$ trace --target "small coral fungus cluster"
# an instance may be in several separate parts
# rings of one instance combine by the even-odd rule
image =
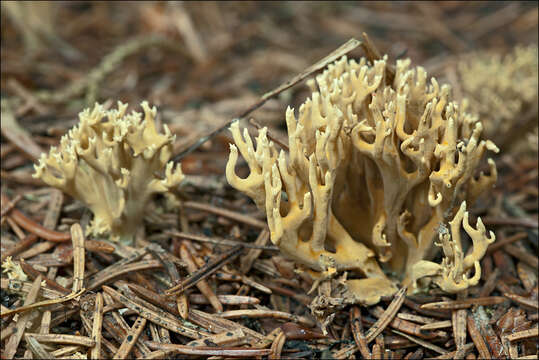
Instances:
[[[383,59],[370,64],[364,58],[357,62],[343,57],[318,76],[311,97],[300,107],[297,118],[290,107],[286,113],[289,143],[289,152],[278,151],[262,128],[254,145],[246,129],[241,134],[238,123],[230,126],[234,140],[226,172],[229,183],[252,198],[258,207],[266,212],[272,240],[286,256],[309,269],[314,276],[328,278],[340,272],[347,272],[342,295],[348,302],[375,303],[383,296],[393,294],[399,282],[413,292],[430,282],[449,292],[456,292],[478,283],[481,273],[479,261],[495,238],[493,233],[488,234],[480,218],[475,225],[470,225],[466,205],[474,202],[479,195],[493,186],[497,176],[494,162],[489,158],[489,175],[475,173],[486,151],[499,151],[490,140],[481,140],[482,126],[477,117],[467,113],[465,107],[452,101],[449,86],[440,86],[433,77],[428,83],[424,68],[410,69],[410,60],[397,60],[395,77],[389,80],[386,73],[387,60]],[[250,175],[243,179],[234,173],[239,151],[249,166]],[[468,251],[463,248],[464,233],[472,239]],[[440,249],[443,253],[441,262],[433,262]]]
[[[156,129],[155,122],[156,110],[143,101],[144,120],[139,112],[126,113],[127,104],[118,103],[118,109],[105,111],[102,106],[97,104],[91,111],[87,109],[79,114],[80,123],[62,137],[59,148],[53,147],[48,155],[42,154],[33,177],[41,178],[44,182],[61,190],[86,204],[93,212],[94,218],[86,232],[95,235],[106,233],[111,234],[110,239],[130,243],[142,222],[145,207],[153,194],[162,193],[179,184],[184,177],[178,164],[174,169],[173,163],[169,162],[175,137],[165,125],[165,134],[160,134]],[[164,178],[159,178],[159,172],[164,169]]]
[[[457,65],[457,71],[462,94],[470,103],[470,110],[478,114],[485,128],[485,134],[496,142],[505,151],[517,144],[515,139],[519,139],[526,133],[530,134],[537,131],[538,113],[537,109],[538,95],[538,49],[535,44],[527,47],[519,46],[515,47],[512,52],[504,56],[490,51],[475,52],[461,59]],[[532,146],[537,154],[537,141]]]

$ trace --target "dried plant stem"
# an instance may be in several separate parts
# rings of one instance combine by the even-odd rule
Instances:
[[[175,162],[179,161],[198,148],[207,141],[214,137],[219,133],[230,126],[233,122],[242,120],[255,110],[265,104],[268,100],[298,83],[314,73],[324,68],[329,64],[333,62],[352,50],[359,46],[361,42],[353,38],[352,38],[330,54],[306,69],[296,76],[282,84],[273,90],[264,94],[257,102],[252,105],[239,115],[218,128],[214,130],[207,135],[200,138],[193,144],[173,158]]]

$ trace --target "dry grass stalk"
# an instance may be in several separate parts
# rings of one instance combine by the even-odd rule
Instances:
[[[207,141],[214,137],[235,122],[247,117],[249,114],[263,105],[270,99],[295,85],[315,73],[359,46],[361,42],[352,38],[342,45],[337,49],[316,63],[312,65],[299,74],[272,90],[264,94],[257,102],[253,104],[239,115],[218,128],[214,130],[207,135],[200,138],[193,144],[176,156],[173,160],[178,161],[195,150]]]
[[[260,301],[258,298],[250,296],[232,295],[217,295],[219,302],[224,305],[256,305],[260,303]],[[205,297],[199,294],[190,294],[188,299],[191,303],[196,304],[208,304],[209,302]]]

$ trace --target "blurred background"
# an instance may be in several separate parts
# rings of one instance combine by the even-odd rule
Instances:
[[[1,30],[1,96],[10,100],[10,108],[20,127],[34,135],[35,141],[45,148],[57,141],[58,137],[76,122],[76,113],[97,101],[113,105],[118,99],[136,107],[143,98],[158,106],[161,117],[179,136],[175,151],[180,152],[194,141],[246,109],[262,95],[297,74],[353,37],[360,39],[363,32],[367,33],[380,52],[388,54],[391,61],[409,56],[415,65],[423,65],[430,75],[444,78],[459,56],[484,48],[505,54],[518,44],[538,44],[538,2],[469,1],[405,2],[170,2],[2,1]],[[284,111],[289,104],[296,107],[310,94],[305,84],[298,84],[251,115],[258,123],[274,127],[277,135],[283,135]],[[205,145],[206,151],[224,152],[222,157],[198,155],[191,163],[187,158],[185,172],[222,172],[227,153],[224,141]],[[348,55],[357,58],[365,54],[358,47]],[[13,160],[4,170],[18,164]]]

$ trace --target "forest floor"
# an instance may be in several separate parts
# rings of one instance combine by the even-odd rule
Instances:
[[[44,2],[2,5],[1,38],[1,95],[2,103],[1,172],[2,214],[1,241],[2,263],[9,257],[22,265],[23,279],[1,277],[1,358],[72,358],[76,357],[137,358],[197,357],[202,358],[382,358],[386,359],[453,358],[536,358],[538,351],[538,154],[503,153],[496,157],[498,184],[472,210],[498,237],[481,262],[482,279],[478,285],[456,295],[434,289],[419,295],[384,298],[376,307],[344,306],[336,309],[325,335],[308,307],[316,294],[308,294],[314,280],[299,271],[271,245],[264,214],[245,196],[228,185],[224,175],[231,140],[227,126],[237,117],[252,131],[264,125],[277,142],[287,142],[285,112],[288,105],[297,109],[311,93],[304,80],[321,69],[310,67],[348,43],[347,57],[360,58],[375,47],[392,61],[408,57],[432,76],[447,78],[460,55],[483,49],[506,53],[518,44],[538,44],[538,11],[537,2],[379,2],[201,3],[131,2]],[[144,99],[158,108],[158,119],[176,135],[172,159],[180,161],[187,178],[181,188],[181,210],[171,208],[162,196],[154,201],[133,247],[112,246],[104,241],[70,237],[58,241],[55,235],[69,232],[73,224],[87,225],[91,215],[83,205],[31,176],[34,162],[77,123],[77,113],[97,102],[113,107],[119,99],[136,110]],[[165,290],[179,283],[190,287],[174,300],[165,296]],[[80,277],[85,291],[72,293]],[[72,250],[78,241],[87,251]],[[102,339],[96,354],[95,338]],[[363,42],[357,48],[350,38]]]

